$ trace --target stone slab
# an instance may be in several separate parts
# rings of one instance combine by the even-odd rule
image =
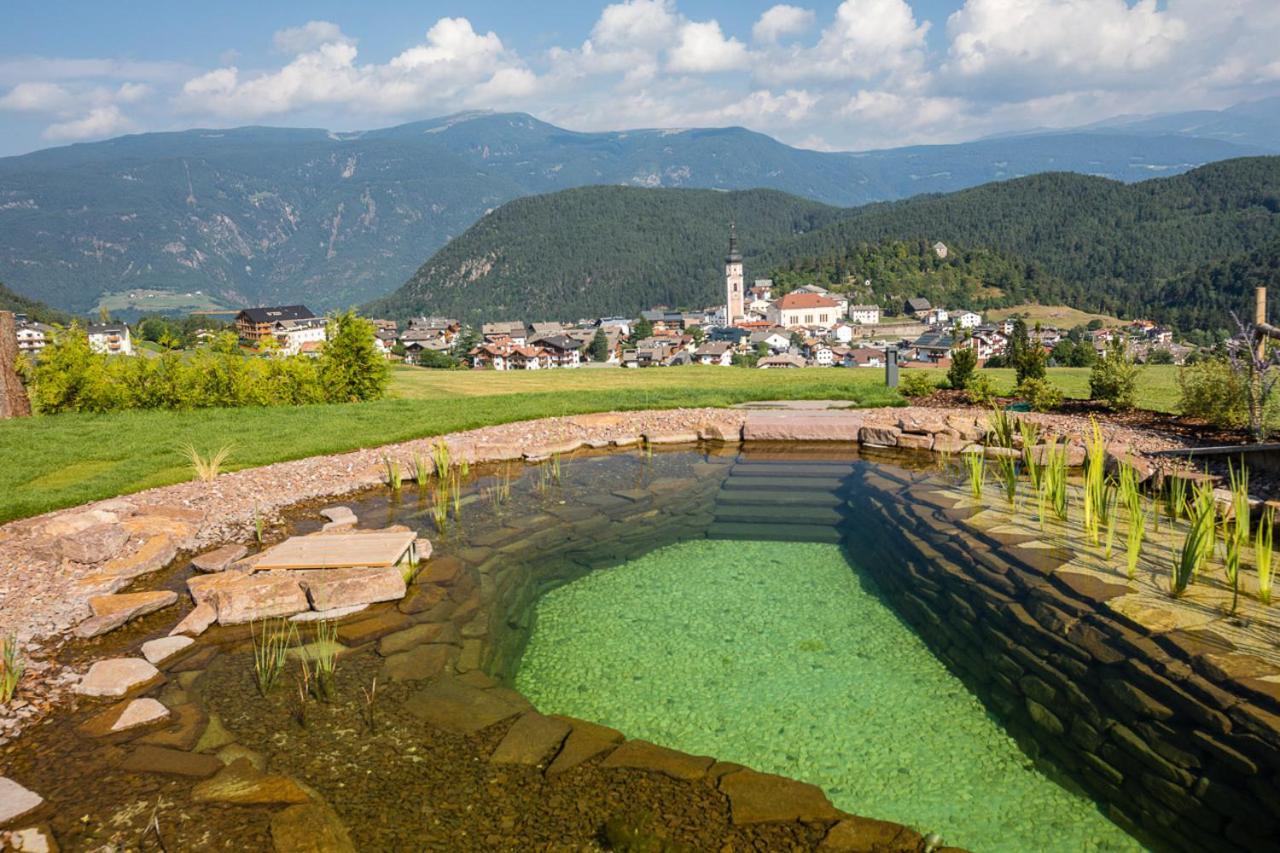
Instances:
[[[17,821],[34,813],[44,805],[44,798],[9,778],[0,776],[0,828]]]
[[[715,761],[709,756],[696,756],[656,745],[644,740],[630,740],[617,747],[602,763],[601,767],[621,767],[641,769],[662,773],[675,779],[687,781],[702,778]]]
[[[436,677],[444,672],[456,647],[447,645],[428,645],[419,646],[389,655],[384,662],[379,677],[394,682],[423,680]]]
[[[735,825],[746,825],[762,823],[811,822],[830,822],[841,816],[818,786],[748,769],[744,769],[724,776],[719,781],[720,790],[729,796],[732,820]]]
[[[135,593],[94,596],[88,601],[94,616],[76,626],[74,633],[81,638],[96,637],[122,626],[132,619],[155,612],[177,602],[178,597],[176,592],[165,590]]]
[[[742,430],[742,439],[749,442],[768,441],[831,441],[856,442],[864,422],[862,415],[840,411],[813,411],[799,412],[777,411],[748,411]]]
[[[183,618],[170,632],[170,636],[177,636],[184,635],[194,637],[200,635],[217,620],[217,609],[212,603],[206,602],[198,605]]]
[[[287,616],[310,609],[308,597],[296,578],[286,574],[276,575],[256,575],[240,578],[218,590],[215,603],[219,625],[235,625],[272,617]]]
[[[230,543],[192,558],[192,566],[199,571],[209,573],[221,572],[248,554],[248,547],[235,543]]]
[[[151,684],[159,680],[162,676],[156,667],[142,658],[118,658],[95,662],[73,690],[80,695],[98,697],[121,697],[134,690]]]
[[[492,763],[507,764],[539,765],[558,750],[572,728],[564,720],[544,715],[535,711],[530,711],[519,717],[489,758]]]
[[[150,663],[158,667],[194,644],[194,640],[186,636],[171,636],[153,640],[143,643],[141,648],[144,658]]]
[[[212,777],[196,785],[191,792],[192,800],[197,803],[220,803],[236,805],[286,805],[310,802],[309,794],[291,777],[260,772],[247,758],[239,758]]]
[[[310,601],[312,609],[320,611],[401,599],[407,590],[405,579],[398,568],[341,568],[312,572],[298,572],[298,578]]]
[[[146,697],[120,703],[93,716],[77,727],[77,731],[88,737],[108,737],[142,729],[164,725],[170,718],[170,710],[154,698]]]
[[[496,696],[488,691],[466,686],[455,679],[444,679],[413,694],[405,703],[406,710],[422,721],[440,728],[460,734],[471,734],[514,716],[523,709],[500,696]]]
[[[215,756],[196,753],[150,745],[143,745],[133,749],[120,765],[124,771],[136,773],[146,773],[203,779],[208,778],[223,769],[223,762]]]

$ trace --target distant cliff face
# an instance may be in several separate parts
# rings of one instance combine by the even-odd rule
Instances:
[[[1049,169],[1067,169],[1132,181],[1254,151],[1224,141],[1157,135],[1039,136],[853,154],[822,153],[792,148],[742,128],[574,134],[520,114],[470,114],[356,134],[265,128],[145,134],[0,159],[0,278],[18,292],[73,311],[91,310],[104,295],[139,290],[195,292],[225,305],[306,302],[317,310],[360,303],[398,288],[436,250],[495,208],[514,198],[592,184],[729,189],[766,187],[841,206],[964,187]]]

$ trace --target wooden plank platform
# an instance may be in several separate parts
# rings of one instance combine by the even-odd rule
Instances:
[[[412,531],[395,531],[382,533],[332,534],[293,537],[269,549],[255,565],[256,571],[395,566],[405,560],[416,561],[416,533]]]

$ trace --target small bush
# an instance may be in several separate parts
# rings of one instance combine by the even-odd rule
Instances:
[[[994,402],[997,396],[994,384],[989,376],[983,373],[974,373],[969,379],[964,386],[967,398],[971,404],[985,407],[990,407]]]
[[[904,397],[913,398],[925,397],[933,393],[936,389],[937,385],[935,380],[930,373],[924,370],[905,370],[900,374],[899,391]]]
[[[1045,379],[1026,379],[1018,386],[1017,391],[1018,396],[1025,400],[1033,411],[1040,412],[1052,411],[1061,405],[1063,400],[1063,392],[1051,382]]]
[[[955,349],[952,354],[952,362],[947,374],[947,379],[952,389],[965,389],[977,366],[977,351],[971,348]]]
[[[1101,403],[1112,410],[1126,410],[1134,408],[1136,381],[1139,369],[1132,358],[1128,355],[1124,341],[1116,336],[1108,345],[1105,354],[1092,368],[1090,374],[1090,399]]]
[[[1185,367],[1179,371],[1180,409],[1184,415],[1205,420],[1219,428],[1236,429],[1244,427],[1248,422],[1248,391],[1242,377],[1233,370],[1225,358],[1216,356]]]

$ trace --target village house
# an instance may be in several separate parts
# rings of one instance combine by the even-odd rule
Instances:
[[[234,322],[239,340],[246,345],[255,346],[265,339],[276,336],[276,323],[315,319],[315,315],[304,305],[283,306],[245,308],[236,315]]]
[[[577,368],[581,363],[581,348],[579,342],[564,334],[553,334],[533,338],[529,341],[530,345],[544,350],[549,358],[549,367],[562,368]]]
[[[951,318],[954,326],[959,329],[974,329],[982,324],[982,318],[980,314],[970,311],[960,311]]]
[[[322,344],[327,338],[327,324],[325,318],[314,318],[294,320],[281,320],[272,324],[273,337],[279,343],[281,353],[285,355],[296,355],[307,349],[315,352],[319,347],[307,347],[308,344]]]
[[[133,348],[131,336],[127,323],[107,323],[105,324],[90,324],[87,329],[88,342],[91,350],[96,353],[111,355],[133,355]]]
[[[848,299],[840,294],[835,294],[820,285],[810,284],[796,288],[795,293],[806,293],[824,297],[830,300],[836,304],[838,315],[842,317],[846,316],[849,308]]]
[[[869,347],[858,347],[849,350],[841,360],[844,367],[884,367],[884,349]]]
[[[481,335],[484,340],[491,343],[503,340],[509,341],[513,346],[524,346],[527,342],[527,332],[525,324],[521,321],[504,321],[506,322],[484,323],[481,328]]]
[[[855,334],[855,329],[847,323],[841,322],[831,328],[829,332],[829,338],[835,341],[843,344],[847,344],[851,342]]]
[[[924,316],[923,321],[926,325],[933,326],[943,326],[949,323],[950,315],[948,310],[936,307],[930,309]]]
[[[950,357],[951,350],[956,346],[956,341],[950,334],[943,332],[931,332],[920,336],[909,345],[915,351],[915,360],[937,362]]]
[[[767,316],[769,321],[775,325],[786,327],[801,326],[816,326],[826,329],[837,323],[840,314],[837,303],[829,298],[815,293],[791,292],[771,304]]]
[[[17,347],[19,352],[34,355],[38,354],[49,342],[52,338],[54,331],[52,327],[45,324],[27,320],[17,325],[16,330]]]
[[[716,341],[708,342],[697,348],[693,354],[693,358],[697,363],[707,365],[728,366],[732,365],[732,358],[734,349],[732,343]]]
[[[785,352],[790,347],[790,337],[782,327],[772,327],[768,329],[751,332],[746,342],[753,350],[762,343],[773,353]]]
[[[786,353],[761,358],[757,363],[758,369],[781,369],[802,368],[806,366],[806,362],[804,358],[798,355]]]
[[[848,319],[852,322],[859,325],[875,325],[879,324],[881,317],[881,308],[877,305],[851,305],[848,310]]]
[[[821,367],[829,367],[833,365],[835,360],[832,347],[824,343],[819,342],[812,345],[808,348],[808,358],[815,365]]]
[[[913,316],[918,319],[924,319],[932,309],[929,300],[922,297],[913,297],[905,300],[904,307],[904,313]]]

